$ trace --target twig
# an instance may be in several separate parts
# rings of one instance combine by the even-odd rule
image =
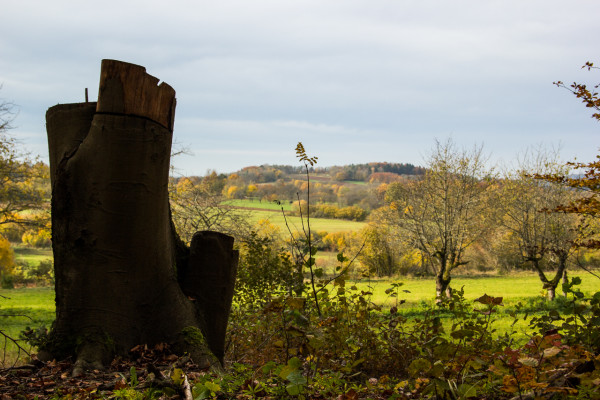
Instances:
[[[577,266],[587,272],[599,279],[600,279],[600,276],[596,274],[582,265],[579,259],[577,259]]]
[[[12,342],[17,348],[18,352],[17,351],[17,356],[15,362],[15,364],[13,364],[13,368],[15,365],[20,356],[22,350],[28,357],[31,357],[31,355],[24,347],[19,344],[17,339],[15,339],[8,335],[2,330],[0,330],[0,336],[1,334],[4,338],[4,342],[3,355],[2,363],[3,367],[6,361],[6,350],[8,343],[8,342]]]
[[[184,396],[185,400],[193,400],[192,392],[191,391],[191,387],[186,374],[184,374],[183,387],[184,392]]]
[[[30,317],[30,316],[22,314],[0,314],[0,317],[24,317],[30,319],[32,322],[33,320],[34,319]]]
[[[366,244],[366,240],[364,240],[362,245],[361,247],[350,261],[346,267],[337,275],[332,278],[331,278],[324,282],[324,283],[321,287],[317,292],[318,293],[325,288],[328,284],[337,279],[344,274],[345,274],[356,259],[359,256]]]

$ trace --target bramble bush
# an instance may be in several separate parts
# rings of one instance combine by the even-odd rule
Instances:
[[[360,290],[341,275],[329,289],[319,282],[319,296],[322,313],[319,317],[309,297],[278,297],[252,314],[233,314],[229,339],[228,359],[232,365],[230,380],[242,370],[251,381],[232,390],[239,392],[253,388],[255,395],[294,398],[363,398],[438,398],[442,399],[491,398],[600,398],[600,351],[598,327],[600,320],[600,291],[587,299],[577,288],[580,279],[574,278],[564,286],[570,298],[559,310],[554,309],[530,319],[530,335],[524,344],[515,341],[517,329],[499,335],[493,327],[503,298],[484,295],[472,302],[464,299],[463,290],[455,290],[451,298],[431,307],[419,318],[409,320],[401,314],[400,283],[387,290],[389,296],[397,298],[397,304],[386,310],[370,302],[371,293]],[[518,306],[509,312],[513,319],[513,327],[523,317]]]
[[[288,252],[282,249],[276,239],[252,231],[239,247],[240,259],[235,289],[237,303],[243,309],[260,307],[270,300],[272,296],[291,295],[302,282],[302,276],[294,265]]]

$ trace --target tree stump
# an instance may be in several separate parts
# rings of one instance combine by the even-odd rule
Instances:
[[[117,354],[124,354],[137,344],[169,343],[176,352],[189,353],[198,364],[209,366],[222,362],[224,337],[236,273],[238,254],[233,249],[233,238],[217,233],[202,233],[191,251],[179,238],[172,224],[168,196],[168,184],[175,104],[175,92],[170,86],[147,74],[144,67],[113,60],[102,60],[98,102],[59,105],[49,108],[46,115],[52,187],[52,239],[55,267],[56,297],[56,318],[45,350],[57,358],[76,356],[75,374],[86,368],[99,368]]]

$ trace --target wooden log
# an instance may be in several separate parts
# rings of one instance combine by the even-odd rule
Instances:
[[[239,257],[238,251],[233,249],[234,239],[230,236],[215,231],[202,231],[194,234],[190,246],[189,258],[187,264],[178,268],[178,280],[184,293],[195,300],[195,304],[199,311],[204,317],[205,324],[203,328],[209,346],[214,355],[223,363],[225,348],[225,335],[233,297]]]

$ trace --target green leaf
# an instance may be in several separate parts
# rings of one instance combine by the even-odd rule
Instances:
[[[205,387],[212,392],[217,392],[221,390],[221,388],[219,384],[208,381],[204,383]]]
[[[421,358],[412,361],[408,368],[408,371],[411,376],[415,377],[421,373],[427,371],[431,368],[431,364],[428,360]]]
[[[300,359],[296,357],[294,357],[290,359],[287,364],[288,365],[296,369],[299,369],[302,365],[302,363]]]
[[[278,365],[273,361],[269,361],[269,362],[265,364],[262,368],[263,375],[264,374],[268,374]]]
[[[352,366],[353,368],[356,367],[361,364],[365,362],[365,358],[361,358],[357,360],[352,363]]]
[[[343,252],[341,252],[337,254],[337,261],[341,263],[348,261],[348,258],[344,256]]]
[[[313,336],[309,338],[308,344],[312,349],[317,350],[318,350],[324,347],[325,346],[325,342],[321,339]]]
[[[183,370],[178,368],[175,368],[171,374],[171,378],[175,384],[176,385],[181,385],[183,382]]]
[[[298,396],[302,391],[303,386],[294,384],[291,384],[286,386],[286,390],[290,396]]]
[[[291,396],[296,396],[300,394],[307,383],[306,377],[303,376],[300,371],[294,371],[288,375],[287,380],[291,383],[286,386],[286,390]]]
[[[279,374],[280,377],[284,379],[288,379],[288,376],[293,373],[299,370],[302,364],[302,362],[296,357],[292,357],[288,362],[286,366],[284,366]]]
[[[471,338],[475,335],[475,331],[474,331],[470,329],[459,329],[459,330],[452,332],[451,331],[451,336],[455,339],[459,339]]]
[[[192,395],[194,399],[195,400],[203,400],[208,398],[211,397],[211,392],[205,385],[201,383],[198,383],[192,387]]]
[[[457,391],[460,395],[461,398],[466,398],[477,397],[477,387],[473,385],[464,384],[460,384],[457,389]]]
[[[442,363],[438,361],[433,366],[428,372],[429,375],[434,377],[437,378],[441,378],[444,374],[445,371],[443,363]]]
[[[562,319],[559,314],[558,311],[554,310],[550,310],[548,314],[548,315],[552,320],[556,321]]]
[[[287,379],[290,383],[298,385],[305,385],[307,382],[306,377],[298,370],[297,370],[288,375]]]
[[[137,372],[135,367],[133,365],[130,369],[130,382],[132,386],[137,386],[138,382]]]

